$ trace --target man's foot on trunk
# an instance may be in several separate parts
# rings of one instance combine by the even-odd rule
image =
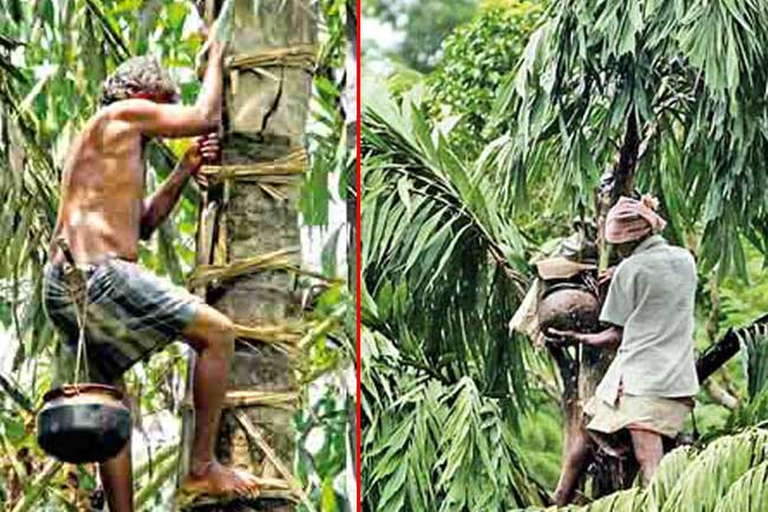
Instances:
[[[259,492],[259,485],[256,477],[245,471],[227,467],[218,462],[214,461],[209,463],[199,470],[193,470],[185,479],[180,489],[183,493],[197,496],[228,497],[256,497]]]

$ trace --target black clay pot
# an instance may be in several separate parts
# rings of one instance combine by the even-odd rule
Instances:
[[[543,297],[538,308],[538,318],[541,331],[545,332],[552,328],[559,330],[571,330],[579,332],[593,332],[598,328],[600,307],[598,300],[592,293],[577,287],[561,287],[553,289]]]
[[[65,385],[52,390],[44,395],[44,405],[37,417],[37,438],[40,445],[47,453],[64,462],[73,463],[102,462],[116,456],[126,444],[130,436],[131,424],[130,411],[122,401],[122,394],[117,388],[98,384]]]

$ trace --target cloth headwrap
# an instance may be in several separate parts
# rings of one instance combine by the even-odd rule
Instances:
[[[649,195],[644,195],[639,201],[628,197],[621,197],[617,203],[611,208],[606,217],[605,232],[605,239],[608,243],[617,244],[639,240],[652,233],[657,233],[663,230],[666,225],[666,221],[656,213],[658,202],[655,198]]]

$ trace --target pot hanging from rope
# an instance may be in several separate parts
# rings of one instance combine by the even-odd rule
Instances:
[[[537,273],[543,281],[537,307],[538,324],[542,332],[546,332],[550,329],[569,330],[580,332],[592,332],[599,327],[600,304],[597,295],[597,286],[593,276],[596,271],[596,265],[572,260],[561,256],[557,256],[536,262]]]
[[[66,385],[49,391],[44,397],[44,405],[37,416],[37,440],[42,449],[56,458],[69,463],[103,462],[117,455],[130,439],[131,419],[130,410],[122,401],[122,394],[118,389],[111,386],[87,383],[83,384]]]
[[[543,333],[552,328],[559,330],[571,330],[579,332],[593,332],[598,328],[600,307],[597,297],[583,287],[569,283],[552,286],[542,298],[538,307],[538,322]]]
[[[80,331],[79,336],[74,382],[48,391],[43,398],[44,404],[36,417],[36,430],[38,443],[44,451],[62,461],[70,463],[102,462],[114,457],[125,447],[130,437],[131,425],[130,409],[123,403],[123,393],[113,386],[91,383],[78,383],[81,362],[86,351],[85,327],[87,300],[87,281],[83,272],[76,264],[65,240],[57,239],[69,266],[67,284],[75,306]],[[85,373],[87,378],[88,373],[86,361]]]

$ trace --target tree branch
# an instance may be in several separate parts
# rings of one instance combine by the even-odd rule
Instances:
[[[619,156],[619,160],[613,174],[614,184],[611,191],[610,201],[611,205],[615,204],[622,195],[631,195],[634,185],[634,178],[635,168],[638,158],[640,141],[639,137],[636,117],[634,112],[630,111],[626,133]]]
[[[706,349],[699,357],[696,363],[696,369],[699,382],[703,382],[723,365],[740,350],[740,346],[737,331],[748,329],[756,325],[761,324],[768,323],[768,314],[760,317],[750,324],[737,330],[729,329],[720,341]]]

